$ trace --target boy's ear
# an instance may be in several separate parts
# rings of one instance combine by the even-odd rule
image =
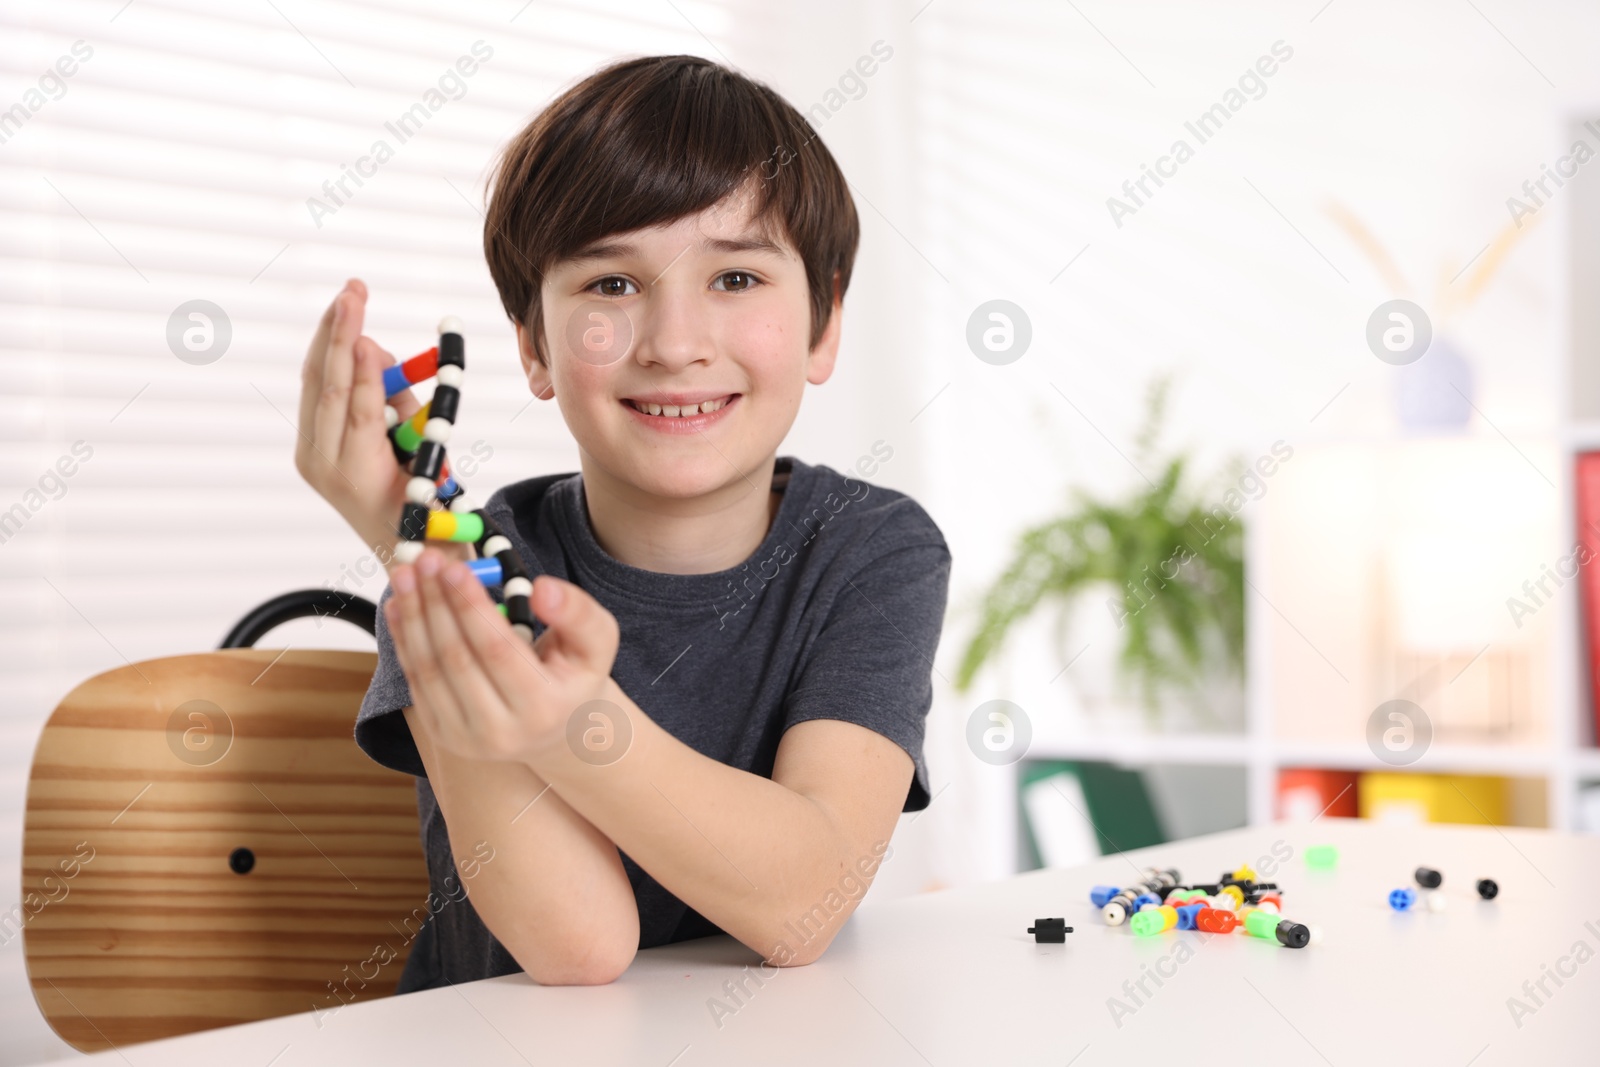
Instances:
[[[550,400],[554,395],[554,387],[547,367],[537,359],[534,353],[531,332],[519,321],[516,325],[516,332],[519,355],[526,379],[534,396],[540,399]]]
[[[839,289],[839,278],[836,272],[833,285],[834,297],[827,326],[808,357],[808,371],[807,380],[810,384],[819,385],[825,383],[833,371],[841,338],[842,298]]]

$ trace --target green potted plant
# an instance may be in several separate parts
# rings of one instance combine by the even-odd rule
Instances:
[[[1189,457],[1179,454],[1157,460],[1153,451],[1164,417],[1168,380],[1154,381],[1147,395],[1145,423],[1136,443],[1139,470],[1159,469],[1161,474],[1120,500],[1102,499],[1077,489],[1066,513],[1020,533],[1011,561],[980,601],[978,625],[964,651],[954,682],[958,691],[967,692],[979,671],[997,657],[1013,627],[1050,600],[1059,610],[1057,634],[1065,654],[1068,622],[1086,598],[1101,594],[1115,630],[1099,627],[1121,641],[1115,658],[1116,682],[1133,693],[1152,727],[1160,725],[1163,707],[1173,699],[1186,701],[1202,720],[1214,722],[1219,718],[1208,697],[1220,682],[1242,682],[1244,659],[1244,572],[1242,523],[1189,485]]]

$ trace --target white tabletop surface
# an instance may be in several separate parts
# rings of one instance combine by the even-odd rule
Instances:
[[[1238,830],[1109,857],[1080,868],[1032,872],[1007,881],[874,904],[870,896],[818,963],[779,971],[718,1025],[709,1004],[758,957],[726,936],[642,951],[620,980],[603,987],[542,988],[517,975],[350,1006],[318,1021],[309,1013],[139,1045],[68,1061],[152,1065],[478,1064],[635,1064],[680,1067],[709,1064],[1062,1065],[1141,1064],[1362,1065],[1600,1064],[1600,838],[1531,830],[1444,826],[1402,827],[1324,818],[1314,823]],[[1285,916],[1321,927],[1322,942],[1299,951],[1244,936],[1172,931],[1148,939],[1103,924],[1087,897],[1092,884],[1128,882],[1136,865],[1177,866],[1187,880],[1215,880],[1220,872],[1273,853],[1294,849],[1275,877],[1285,890]],[[1422,864],[1444,872],[1445,911],[1393,913],[1385,898]],[[1064,945],[1036,945],[1026,927],[1045,916],[1065,916],[1075,930]],[[1299,853],[1313,843],[1338,846],[1340,865],[1329,872],[1308,871]],[[1479,876],[1499,881],[1500,898],[1483,903],[1472,889]],[[1143,978],[1148,997],[1123,988]],[[1513,1016],[1510,997],[1530,1009]]]

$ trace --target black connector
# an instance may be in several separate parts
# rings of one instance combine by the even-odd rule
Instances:
[[[1036,919],[1035,925],[1028,928],[1028,932],[1035,935],[1036,943],[1064,943],[1066,933],[1072,932],[1073,928],[1065,925],[1065,919],[1060,917]]]
[[[1275,929],[1275,935],[1280,944],[1295,949],[1303,948],[1310,942],[1310,933],[1308,927],[1287,919],[1280,922]]]

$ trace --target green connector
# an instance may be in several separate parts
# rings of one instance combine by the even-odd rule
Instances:
[[[453,542],[476,543],[484,538],[484,526],[482,518],[477,514],[470,512],[464,513],[454,513],[456,521],[456,531],[447,539]]]
[[[1161,932],[1165,927],[1165,918],[1158,909],[1150,908],[1137,913],[1130,919],[1130,926],[1134,934],[1138,936],[1151,936]]]
[[[1275,940],[1277,927],[1282,918],[1280,915],[1261,909],[1257,909],[1250,912],[1246,919],[1245,926],[1246,933],[1252,936],[1269,940]]]
[[[397,425],[394,430],[394,441],[401,451],[410,454],[415,452],[422,439],[422,434],[413,428],[409,420]]]
[[[1338,851],[1334,846],[1328,845],[1309,846],[1304,853],[1304,858],[1307,866],[1314,869],[1332,869],[1337,865],[1338,857]]]

